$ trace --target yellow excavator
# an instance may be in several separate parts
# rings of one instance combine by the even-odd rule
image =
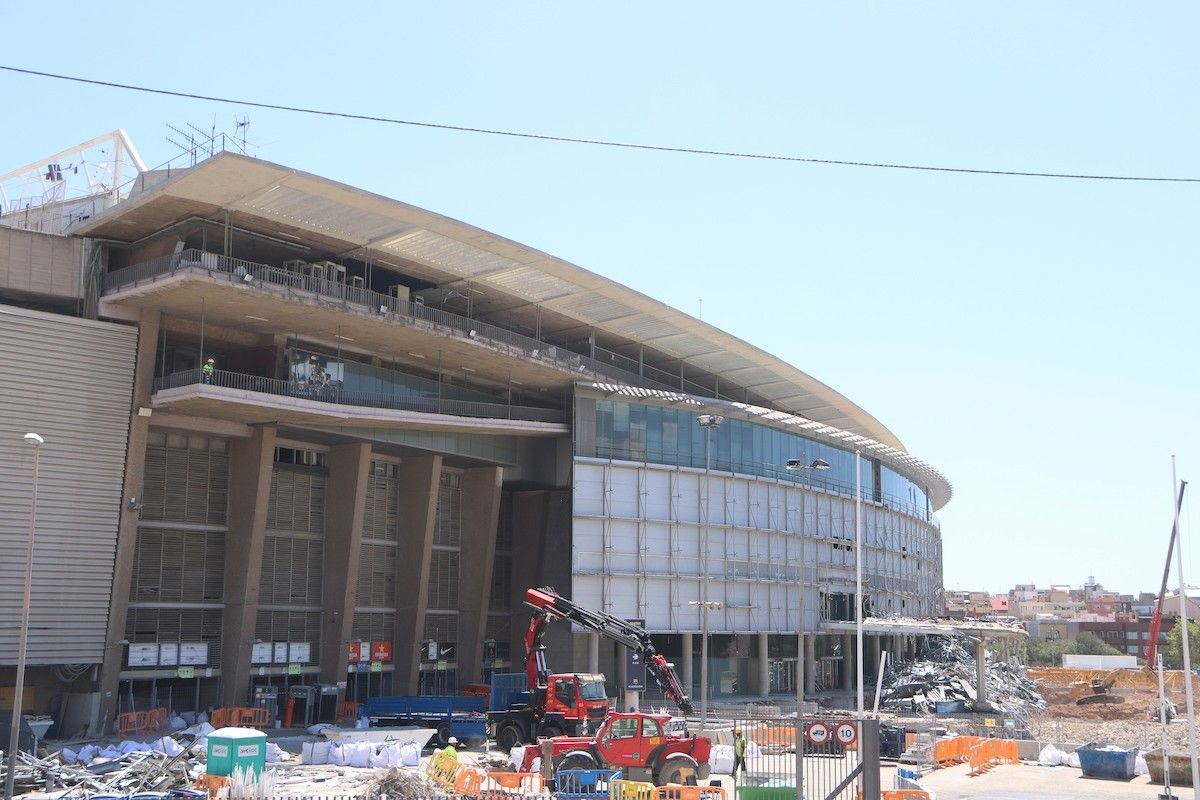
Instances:
[[[1115,669],[1100,678],[1095,678],[1088,681],[1074,681],[1069,686],[1072,697],[1078,705],[1105,704],[1125,703],[1125,697],[1112,693],[1113,688],[1121,674],[1129,670]]]

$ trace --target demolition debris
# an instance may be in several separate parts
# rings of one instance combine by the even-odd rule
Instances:
[[[952,633],[945,635],[926,637],[925,643],[916,660],[900,663],[885,670],[880,704],[882,708],[930,713],[951,713],[967,711],[998,712],[1025,719],[1031,712],[1043,710],[1047,704],[1028,675],[1017,661],[998,661],[987,651],[986,672],[986,700],[979,702],[976,684],[976,662],[971,641],[966,634]]]

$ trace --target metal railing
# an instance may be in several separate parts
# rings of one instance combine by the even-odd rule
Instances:
[[[338,405],[447,414],[457,416],[556,423],[564,422],[566,413],[561,410],[420,396],[346,391],[338,387],[324,386],[310,386],[292,381],[217,370],[206,376],[202,369],[194,369],[155,378],[154,392],[199,384],[314,401]]]
[[[820,472],[808,471],[792,471],[775,464],[724,459],[713,456],[710,460],[709,466],[712,471],[734,473],[776,479],[852,497],[855,489],[854,485],[821,477]],[[635,448],[607,446],[596,444],[593,454],[581,453],[577,455],[607,459],[662,464],[704,469],[706,465],[703,452],[680,458],[679,454],[639,447]],[[910,499],[885,492],[873,493],[864,487],[863,502],[873,503],[928,522],[940,529],[940,523],[935,514],[924,505],[912,502]]]
[[[202,272],[236,282],[308,293],[346,305],[360,306],[388,319],[409,324],[423,324],[513,349],[526,358],[551,364],[567,371],[625,383],[675,391],[680,389],[679,381],[663,383],[644,377],[615,365],[488,323],[367,289],[303,273],[193,249],[185,249],[181,253],[162,256],[108,273],[104,280],[104,293],[146,285],[181,272]]]

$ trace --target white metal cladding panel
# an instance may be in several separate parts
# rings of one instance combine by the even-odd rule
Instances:
[[[672,493],[672,473],[658,470],[646,470],[643,477],[645,496],[645,517],[649,519],[666,520],[671,519]]]
[[[595,594],[595,607],[647,619],[652,630],[699,630],[699,615],[686,604],[699,598],[700,555],[707,537],[710,574],[708,598],[753,609],[728,609],[710,618],[713,631],[795,631],[801,541],[796,532],[806,530],[808,630],[817,629],[819,585],[841,585],[852,578],[853,500],[797,487],[720,474],[711,475],[713,520],[708,526],[682,519],[689,510],[695,519],[703,473],[658,466],[616,462],[609,464],[577,464],[575,486],[593,489],[593,508],[607,506],[610,518],[575,517],[574,593],[582,603],[583,591]],[[865,578],[874,600],[883,611],[925,612],[935,606],[941,542],[936,531],[912,518],[869,505],[864,508]],[[656,519],[662,486],[667,490],[672,519]],[[632,515],[622,519],[619,508]],[[627,606],[641,610],[631,615]],[[608,503],[600,503],[607,490]]]
[[[581,518],[575,518],[573,525],[573,542],[572,547],[574,558],[573,571],[578,572],[594,572],[602,570],[604,565],[603,554],[603,522],[597,519]]]
[[[583,515],[599,515],[604,513],[604,479],[603,475],[604,467],[598,464],[576,463],[574,470],[574,485],[573,502],[575,513]]]
[[[22,442],[24,433],[34,431],[46,438],[41,453],[29,655],[30,664],[99,662],[103,653],[124,470],[137,333],[134,328],[0,306],[0,490],[0,620],[11,622],[19,619],[31,496],[32,448]],[[14,664],[17,646],[15,625],[0,625],[0,664]]]

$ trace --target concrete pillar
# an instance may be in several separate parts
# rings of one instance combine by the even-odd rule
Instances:
[[[685,691],[690,696],[694,696],[693,671],[693,633],[684,631],[681,635],[682,646],[680,670],[681,678]]]
[[[769,639],[767,633],[761,632],[758,635],[758,696],[766,698],[770,692],[769,651]]]
[[[524,650],[523,639],[529,623],[529,609],[523,605],[526,589],[543,586],[566,587],[571,586],[571,558],[563,556],[571,550],[571,490],[535,490],[511,493],[513,542],[512,547],[513,593],[512,638],[522,663]],[[583,659],[577,663],[566,661],[567,654],[574,652],[569,625],[551,624],[545,628],[543,640],[549,654],[548,659],[552,669],[562,672],[583,668]],[[609,668],[612,647],[608,647],[599,653],[600,669],[612,682],[616,671]]]
[[[423,632],[427,606],[427,592],[442,459],[440,455],[405,459],[398,470],[400,518],[395,588],[396,592],[396,610],[393,643],[394,674],[393,689],[396,694],[416,694],[418,690],[419,645]]]
[[[459,594],[459,631],[457,665],[459,684],[478,683],[481,679],[482,644],[487,628],[503,474],[501,467],[484,467],[466,470],[461,478],[462,512]]]
[[[987,702],[986,667],[986,642],[982,637],[977,644],[975,649],[976,665],[976,703],[982,703]]]
[[[145,311],[140,320],[132,396],[123,489],[118,527],[108,622],[99,681],[100,699],[96,716],[90,724],[93,735],[100,735],[115,725],[120,676],[125,649],[119,642],[125,638],[127,610],[135,554],[139,512],[129,509],[126,501],[132,497],[142,498],[146,448],[151,418],[140,416],[137,409],[150,405],[160,325],[160,313]]]
[[[894,634],[891,638],[891,652],[893,660],[899,662],[904,660],[904,654],[902,648],[902,638],[900,634]]]
[[[847,634],[842,634],[842,690],[847,692],[852,690],[854,686],[853,668],[855,659],[854,650],[854,636]]]
[[[257,426],[249,439],[233,439],[230,454],[228,533],[226,539],[224,587],[225,604],[222,629],[221,690],[222,705],[227,707],[246,705],[251,671],[250,655],[255,635],[261,580],[262,561],[276,437],[275,426]]]
[[[864,635],[864,642],[866,646],[865,663],[865,669],[872,674],[877,674],[879,667],[881,644],[881,640],[879,636],[869,635]]]
[[[804,648],[803,657],[805,660],[805,692],[806,696],[815,693],[816,689],[817,665],[815,654],[815,638],[816,634],[806,633],[804,637]]]
[[[368,442],[335,445],[330,451],[327,495],[335,501],[327,504],[326,529],[323,564],[323,605],[320,657],[320,681],[330,684],[346,681],[348,661],[348,645],[352,632],[354,613],[357,602],[357,584],[360,560],[363,521],[368,482],[370,477],[371,447]]]
[[[599,661],[599,657],[600,637],[598,633],[587,633],[588,651],[588,672],[593,674],[600,672]]]

